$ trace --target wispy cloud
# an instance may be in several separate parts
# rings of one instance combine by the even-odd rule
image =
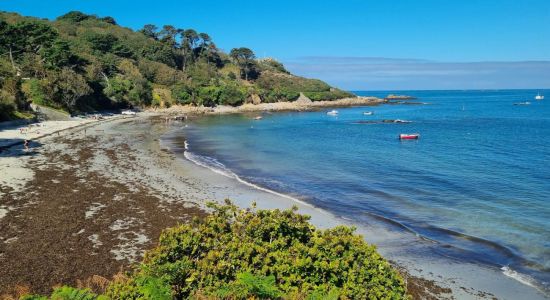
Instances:
[[[495,61],[479,62],[443,62],[420,59],[369,57],[302,57],[297,59],[284,61],[287,68],[294,73],[304,76],[323,79],[334,85],[350,90],[365,89],[375,90],[380,89],[474,89],[517,88],[550,88],[550,61],[526,61],[504,62]]]

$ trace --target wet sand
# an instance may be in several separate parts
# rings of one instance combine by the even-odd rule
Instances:
[[[289,197],[260,190],[197,165],[170,151],[158,141],[162,135],[184,124],[163,122],[164,118],[154,117],[138,117],[129,119],[101,122],[69,130],[58,136],[51,136],[36,140],[36,147],[29,153],[16,149],[0,153],[0,265],[0,291],[7,294],[23,287],[34,292],[47,292],[56,284],[76,285],[78,281],[97,275],[107,278],[139,261],[144,251],[154,246],[162,229],[205,214],[204,204],[209,200],[222,201],[228,197],[241,207],[249,207],[254,200],[260,208],[288,208],[297,204],[300,213],[312,215],[312,223],[323,228],[332,227],[339,224],[352,225],[348,221]],[[505,276],[497,269],[449,260],[443,256],[428,242],[378,224],[358,228],[368,241],[377,245],[384,256],[400,267],[407,281],[410,290],[417,299],[493,299],[544,299],[543,295],[534,289]]]

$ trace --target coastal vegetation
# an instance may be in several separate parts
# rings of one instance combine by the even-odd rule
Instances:
[[[157,247],[147,252],[141,264],[128,274],[118,275],[101,289],[93,291],[87,288],[78,289],[65,286],[55,289],[50,297],[26,295],[22,299],[51,299],[220,299],[408,299],[403,279],[377,252],[374,246],[367,244],[362,236],[355,234],[353,228],[342,226],[324,230],[317,229],[309,223],[309,217],[299,214],[294,210],[272,210],[240,209],[228,201],[223,205],[209,203],[212,213],[204,219],[196,219],[191,223],[168,229],[163,232]]]
[[[72,10],[53,21],[23,16],[14,13],[0,12],[0,120],[26,117],[32,103],[60,109],[72,113],[126,107],[166,107],[176,104],[185,104],[210,106],[221,105],[235,106],[248,102],[265,102],[294,101],[302,93],[314,100],[332,100],[351,96],[351,94],[331,87],[322,81],[303,78],[289,73],[281,63],[273,59],[258,59],[252,50],[244,47],[234,48],[228,54],[219,49],[208,34],[198,32],[193,29],[182,29],[169,25],[159,26],[148,24],[138,31],[119,26],[114,18],[94,16]]]

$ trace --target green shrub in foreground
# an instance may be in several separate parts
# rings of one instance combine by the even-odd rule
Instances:
[[[322,231],[309,224],[309,216],[297,214],[295,207],[291,210],[266,210],[240,209],[228,201],[225,205],[209,204],[214,212],[203,220],[195,219],[192,224],[183,225],[165,230],[161,235],[158,247],[146,253],[141,265],[132,273],[127,276],[117,276],[108,286],[105,295],[96,295],[89,290],[64,287],[56,289],[50,297],[28,296],[21,298],[28,300],[64,300],[151,299],[158,300],[181,299],[290,299],[313,300],[362,299],[408,299],[402,278],[377,252],[374,246],[367,244],[361,236],[354,233],[354,228],[340,226]]]
[[[139,293],[140,285],[139,278],[157,278],[172,288],[173,296],[179,299],[193,298],[202,299],[246,299],[250,297],[265,299],[396,299],[407,298],[402,279],[376,251],[375,247],[366,243],[360,235],[356,235],[353,228],[342,226],[326,230],[318,230],[308,222],[310,217],[298,214],[294,210],[242,210],[229,203],[225,205],[209,204],[214,212],[203,220],[195,220],[194,224],[180,226],[166,230],[161,235],[158,247],[147,252],[141,267],[128,280],[112,284],[107,294],[114,299],[128,299],[143,296]],[[121,291],[130,291],[129,297],[122,296]]]

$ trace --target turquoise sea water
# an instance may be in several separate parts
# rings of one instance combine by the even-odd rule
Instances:
[[[518,90],[496,91],[407,91],[402,93],[418,97],[426,105],[384,105],[372,107],[338,108],[339,116],[328,116],[325,111],[310,112],[264,113],[261,121],[252,120],[253,115],[237,115],[202,118],[182,129],[181,133],[188,140],[188,152],[194,160],[218,170],[236,174],[242,179],[260,186],[291,195],[338,215],[359,223],[384,222],[389,226],[435,241],[447,255],[459,259],[508,268],[530,276],[546,290],[550,279],[550,91]],[[398,133],[421,133],[418,141],[398,141]],[[398,124],[377,122],[386,119],[401,119],[413,122]],[[355,92],[360,95],[386,96],[389,92]],[[540,101],[533,100],[538,91],[545,93],[548,99]],[[516,106],[512,103],[529,101],[532,105]],[[372,116],[363,115],[364,111],[374,111]]]

